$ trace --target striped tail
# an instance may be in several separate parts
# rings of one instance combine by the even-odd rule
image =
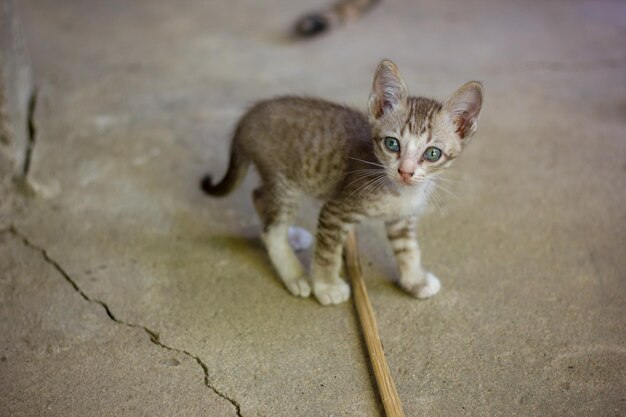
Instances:
[[[311,13],[298,20],[295,26],[295,34],[302,37],[311,37],[326,31],[332,28],[346,23],[359,17],[381,0],[339,0],[325,10]]]
[[[238,152],[234,144],[231,148],[230,159],[227,172],[222,180],[215,185],[210,175],[205,176],[201,181],[201,187],[203,191],[212,196],[219,197],[225,196],[232,192],[241,182],[245,178],[250,164],[249,160]]]

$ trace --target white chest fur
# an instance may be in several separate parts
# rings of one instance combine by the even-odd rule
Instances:
[[[373,205],[371,215],[374,217],[380,217],[386,220],[391,220],[413,215],[418,215],[426,208],[431,188],[430,184],[427,182],[419,186],[411,187],[406,187],[398,194],[389,194],[382,197],[377,203]]]

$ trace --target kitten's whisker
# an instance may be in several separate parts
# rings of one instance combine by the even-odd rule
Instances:
[[[364,174],[359,176],[347,185],[345,188],[347,188],[351,185],[369,176],[377,176],[382,174],[380,173],[373,173],[371,174]]]
[[[359,179],[380,174],[380,171],[376,171],[378,172],[363,172],[354,174],[355,179]]]
[[[440,210],[441,214],[446,215],[447,215],[448,211],[448,207],[444,200],[439,194],[436,189],[432,189],[434,190],[431,190],[431,194],[432,198],[436,204],[436,207]]]
[[[441,202],[441,211],[444,215],[448,214],[449,210],[449,206],[447,202],[443,196],[438,193],[437,193]]]
[[[443,177],[441,173],[434,173],[436,174],[431,174],[430,177],[431,178],[438,181],[448,182],[449,183],[462,184],[467,182],[467,180],[459,180]]]
[[[435,185],[431,180],[428,184],[427,192],[428,196],[430,202],[434,203],[436,207],[440,208],[445,204],[443,200],[439,194]]]
[[[369,195],[368,196],[380,191],[384,186],[388,183],[389,179],[386,175],[381,182],[380,180],[377,185],[371,190]]]
[[[372,183],[372,182],[376,181],[379,177],[377,177],[369,181],[367,181],[362,184],[354,190],[352,191],[350,195],[351,197],[353,196],[357,198],[360,194],[361,190],[368,188]]]
[[[359,169],[351,171],[348,171],[346,174],[357,172],[363,172],[363,171],[367,172],[378,171],[376,172],[383,170],[380,168],[365,168],[363,169]]]
[[[365,163],[369,164],[383,168],[387,168],[384,165],[368,161],[357,158],[351,157],[348,158],[351,159]]]
[[[364,189],[359,193],[358,198],[363,198],[368,197],[378,190],[385,182],[388,178],[386,175],[384,175],[372,181],[371,182],[368,187]]]
[[[360,198],[360,194],[361,196],[363,190],[368,189],[374,183],[378,181],[382,178],[386,178],[386,173],[382,172],[384,173],[379,174],[373,179],[369,181],[368,181],[361,185],[353,191],[351,192],[350,197],[355,196],[357,197],[355,198]]]
[[[434,180],[448,183],[457,185],[458,184],[464,184],[465,182],[466,181],[459,180],[455,180],[447,178],[439,177],[435,177]]]
[[[366,169],[360,169],[352,171],[347,172],[343,174],[344,177],[350,174],[365,172],[381,172],[381,169],[379,168],[368,168]]]
[[[374,187],[376,183],[380,181],[382,177],[379,177],[371,181],[364,187],[362,187],[356,197],[359,199],[362,199],[364,195],[368,194],[368,191]]]
[[[437,189],[447,193],[456,199],[459,199],[459,197],[447,188],[443,187],[435,182],[431,182],[432,186]]]
[[[362,188],[368,185],[372,180],[368,180],[370,181],[365,181],[363,184],[359,185],[356,189],[351,191],[350,196],[351,197],[358,191]],[[356,179],[346,186],[346,188],[358,181],[363,179],[363,177]]]

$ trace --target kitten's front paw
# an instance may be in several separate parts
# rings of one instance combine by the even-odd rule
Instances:
[[[346,301],[350,296],[350,287],[343,279],[338,279],[330,283],[324,282],[314,282],[314,293],[319,302],[323,305],[338,304]]]
[[[310,286],[308,282],[305,277],[300,277],[295,279],[284,282],[289,292],[295,296],[306,298],[310,296],[311,290]]]
[[[418,282],[409,284],[405,283],[400,284],[404,289],[412,295],[417,298],[422,299],[428,298],[438,293],[441,288],[441,284],[438,278],[431,273],[427,271],[424,275],[424,279]]]

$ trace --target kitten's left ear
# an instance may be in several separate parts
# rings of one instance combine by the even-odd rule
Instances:
[[[478,127],[478,119],[481,111],[483,99],[483,94],[482,83],[475,81],[470,81],[459,88],[444,104],[444,109],[450,116],[451,120],[455,127],[455,130],[461,139],[468,138],[475,133]]]

